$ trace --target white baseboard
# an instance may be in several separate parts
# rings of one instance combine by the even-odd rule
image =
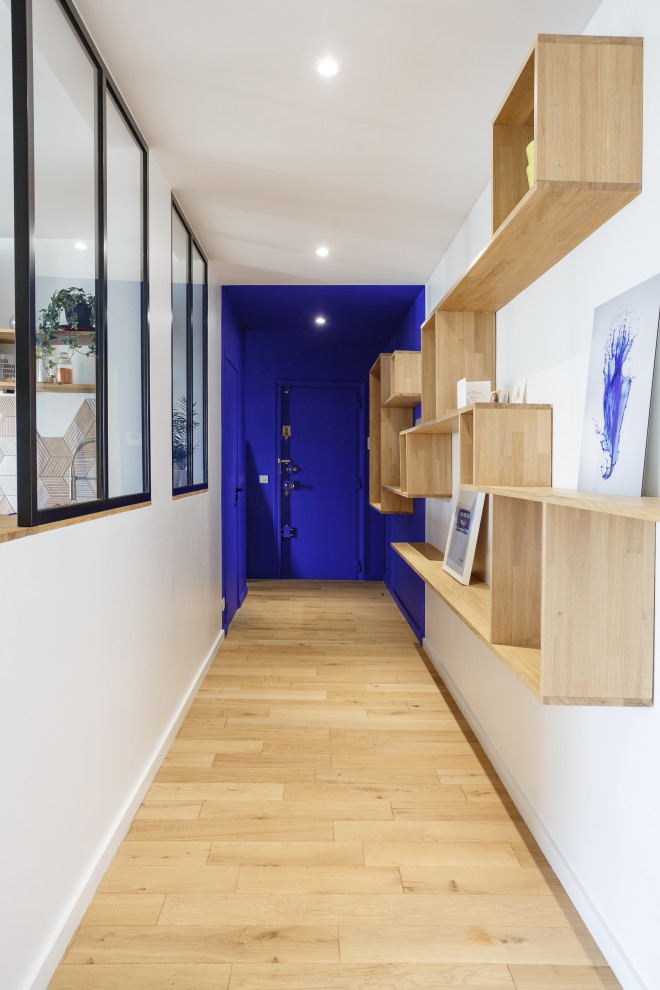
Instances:
[[[109,829],[96,861],[89,870],[86,878],[81,883],[64,914],[65,919],[50,946],[35,966],[25,985],[30,990],[46,990],[48,985],[100,882],[125,835],[184,719],[201,683],[209,670],[225,637],[225,631],[221,630],[212,647],[199,669],[154,751],[140,779]]]
[[[598,910],[526,794],[485,727],[432,646],[425,637],[422,644],[423,648],[467,721],[546,858],[553,869],[624,990],[650,990],[642,980]]]

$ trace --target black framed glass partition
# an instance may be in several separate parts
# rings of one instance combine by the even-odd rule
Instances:
[[[183,494],[207,488],[207,372],[208,308],[207,263],[177,204],[173,201],[172,212],[172,486],[174,494]]]
[[[14,251],[12,81],[11,14],[9,0],[0,0],[0,516],[11,515],[17,511],[17,482],[15,412],[15,339]]]
[[[19,525],[29,526],[148,500],[150,488],[149,467],[147,283],[147,148],[75,11],[63,0],[11,0],[13,56],[16,281],[16,403]]]

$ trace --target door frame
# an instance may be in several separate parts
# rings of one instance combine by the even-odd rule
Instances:
[[[226,468],[225,457],[226,432],[235,432],[237,447],[237,481],[243,480],[243,499],[239,501],[237,516],[238,531],[236,535],[238,544],[237,571],[236,579],[237,587],[237,611],[241,607],[247,594],[247,583],[241,588],[241,556],[245,551],[244,526],[243,517],[245,513],[245,471],[241,453],[244,448],[244,428],[242,412],[241,372],[233,356],[223,349],[222,355],[220,401],[221,425],[221,475],[220,488],[221,510],[222,554],[221,579],[222,583],[222,594],[225,604],[222,614],[222,627],[226,634],[231,621],[227,619],[227,543],[229,531],[229,514],[230,508],[225,497]],[[237,394],[237,408],[230,410],[226,407],[225,371],[228,362],[236,372]],[[234,422],[228,422],[225,418],[225,411]]]
[[[361,484],[356,493],[356,544],[358,557],[362,565],[355,580],[365,580],[365,561],[366,467],[366,383],[362,381],[347,380],[293,379],[275,379],[274,397],[276,430],[274,438],[273,467],[273,476],[278,481],[275,495],[274,518],[276,527],[274,532],[276,569],[278,579],[282,581],[282,545],[281,486],[280,443],[282,430],[280,394],[282,388],[293,387],[350,389],[357,392],[358,404],[356,431],[356,462]]]

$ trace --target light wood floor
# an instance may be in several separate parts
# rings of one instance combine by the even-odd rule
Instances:
[[[448,694],[444,691],[383,585],[366,583],[255,582],[172,747],[50,985],[50,990],[523,990],[612,990],[619,986]]]

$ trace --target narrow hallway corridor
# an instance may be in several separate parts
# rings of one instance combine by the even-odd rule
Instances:
[[[530,834],[465,722],[382,584],[349,582],[252,582],[248,596],[50,985],[50,990],[520,990],[615,990],[619,985]]]

